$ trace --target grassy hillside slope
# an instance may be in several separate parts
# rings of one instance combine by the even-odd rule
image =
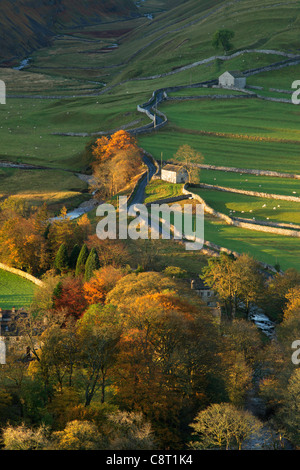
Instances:
[[[0,45],[0,60],[9,59],[14,56],[21,57],[35,49],[42,46],[48,45],[52,36],[62,27],[79,26],[91,24],[105,20],[119,19],[123,17],[127,17],[137,13],[137,9],[133,1],[129,0],[110,0],[109,2],[102,0],[58,0],[54,1],[48,0],[41,2],[37,0],[1,0],[1,9],[0,28],[1,32]]]

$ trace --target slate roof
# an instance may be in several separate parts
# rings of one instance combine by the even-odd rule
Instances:
[[[174,172],[176,173],[182,169],[182,166],[170,164],[168,164],[164,166],[163,165],[162,170],[164,170]]]
[[[235,78],[240,78],[244,77],[243,73],[239,71],[227,71],[227,73],[228,73],[234,77]]]

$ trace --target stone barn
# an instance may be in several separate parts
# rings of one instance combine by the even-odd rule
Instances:
[[[172,183],[184,183],[188,181],[188,173],[186,169],[181,166],[177,165],[168,164],[161,168],[161,179]]]
[[[219,78],[219,85],[220,87],[229,88],[237,88],[244,89],[246,85],[246,78],[243,74],[242,72],[236,71],[226,71],[226,72],[222,74]]]

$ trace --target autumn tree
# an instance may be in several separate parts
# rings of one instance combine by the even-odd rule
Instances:
[[[123,411],[124,412],[119,411],[119,412],[108,414],[109,442],[108,447],[113,450],[152,450],[156,448],[154,440],[154,434],[150,422],[146,421],[142,413],[129,412]]]
[[[96,142],[93,148],[93,155],[96,159],[97,162],[105,162],[113,157],[121,150],[127,151],[133,149],[138,150],[136,139],[129,133],[123,130],[121,130],[116,132],[110,136],[104,136],[96,140]]]
[[[71,387],[73,383],[73,375],[78,358],[79,352],[79,342],[76,333],[76,326],[70,322],[62,328],[58,325],[54,325],[46,330],[42,335],[42,340],[43,344],[41,354],[40,366],[47,369],[52,381],[62,393],[64,386]]]
[[[68,423],[67,424],[64,430],[53,433],[54,442],[53,447],[59,450],[99,450],[103,449],[103,441],[102,437],[94,423],[87,421],[83,421],[75,420]]]
[[[72,220],[67,216],[67,211],[65,207],[62,209],[58,218],[52,221],[49,231],[48,236],[50,247],[53,253],[57,253],[59,247],[64,243],[66,247],[69,254],[74,244],[74,224]]]
[[[76,243],[80,245],[82,245],[87,238],[92,234],[93,230],[92,225],[89,218],[87,214],[83,214],[82,216],[77,219],[76,224],[74,230],[76,237]]]
[[[279,322],[283,319],[284,311],[288,302],[287,295],[290,289],[300,286],[300,273],[295,269],[288,269],[283,273],[276,273],[269,281],[266,287],[263,306],[266,312],[270,318]]]
[[[114,314],[116,309],[108,307],[91,306],[79,322],[78,336],[80,340],[80,360],[81,378],[84,388],[85,406],[89,406],[97,391],[100,390],[101,398],[101,402],[104,403],[106,396],[105,394],[108,382],[110,370],[115,362],[120,340],[121,328],[118,318]]]
[[[219,258],[210,258],[207,265],[203,270],[203,276],[206,282],[218,295],[223,304],[226,316],[227,319],[232,320],[234,313],[235,301],[237,290],[237,281],[238,281],[234,267],[234,258],[224,253],[223,252]]]
[[[223,304],[227,319],[232,320],[238,308],[244,310],[247,319],[251,303],[256,304],[260,302],[266,288],[265,284],[266,282],[261,271],[259,263],[245,253],[236,259],[232,256],[222,252],[221,257],[209,259],[208,265],[203,270],[203,276],[208,285],[216,291]]]
[[[99,259],[100,266],[107,266],[112,265],[116,267],[124,266],[130,262],[131,257],[129,252],[128,245],[121,240],[110,240],[112,239],[100,240],[95,233],[94,235],[89,236],[87,241],[87,245],[90,250],[94,247],[97,251]]]
[[[247,411],[241,410],[228,403],[223,403],[219,404],[213,404],[203,411],[199,412],[191,426],[194,430],[195,439],[190,446],[195,449],[211,449],[216,448],[229,450],[234,449],[241,450],[243,444],[247,438],[261,429],[262,425],[257,418]]]
[[[65,312],[65,314],[78,318],[82,315],[87,305],[84,297],[82,279],[79,277],[68,276],[60,281],[60,289],[54,293],[53,299],[54,303],[54,310]]]
[[[237,258],[234,264],[237,280],[237,298],[243,303],[245,312],[245,317],[248,318],[251,305],[254,304],[258,305],[261,301],[264,295],[266,287],[266,280],[263,275],[261,267],[258,261],[246,254],[243,254]]]
[[[300,317],[300,285],[297,286],[292,288],[288,290],[287,295],[286,293],[287,304],[284,310],[284,320],[286,320],[293,317]]]
[[[105,136],[97,140],[93,150],[93,154],[95,158],[93,169],[94,182],[91,188],[97,193],[97,197],[107,198],[114,195],[126,185],[142,168],[141,152],[134,137],[126,131],[121,130],[108,137]]]
[[[87,301],[89,305],[100,303],[104,303],[107,295],[109,291],[113,289],[119,280],[124,276],[124,272],[120,269],[113,266],[108,265],[103,267],[99,270],[94,272],[93,277],[89,281],[84,283],[84,294]]]
[[[119,390],[118,399],[122,406],[132,406],[146,414],[153,424],[156,433],[165,445],[178,445],[181,438],[180,427],[184,427],[193,409],[208,398],[207,375],[209,370],[217,374],[218,364],[214,359],[218,347],[215,341],[214,327],[199,297],[191,293],[190,289],[186,289],[177,281],[156,273],[128,274],[120,280],[112,291],[106,296],[106,304],[114,304],[122,316],[123,331],[115,374],[115,380]]]
[[[47,241],[44,235],[47,222],[45,220],[45,213],[41,211],[31,211],[23,205],[8,203],[1,205],[0,220],[0,256],[4,259],[6,263],[36,275],[46,270],[49,266],[49,255]]]
[[[203,163],[204,159],[203,155],[199,152],[198,152],[190,146],[188,144],[184,144],[178,148],[177,152],[173,155],[173,161],[182,165],[186,170],[188,174],[189,178],[189,183],[197,183],[200,170],[199,165],[197,168],[197,164]]]
[[[23,424],[15,427],[9,424],[3,431],[3,441],[5,450],[44,450],[48,448],[50,443],[49,438],[49,428],[41,424],[37,429],[31,429]]]
[[[222,324],[221,331],[224,338],[223,348],[225,348],[224,353],[226,356],[228,350],[234,350],[242,354],[245,360],[248,365],[254,365],[257,360],[259,359],[262,346],[261,336],[256,325],[244,319],[235,319],[231,322]]]

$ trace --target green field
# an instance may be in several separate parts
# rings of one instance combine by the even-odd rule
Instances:
[[[141,3],[140,10],[142,14],[154,13],[153,21],[145,16],[92,25],[66,29],[54,39],[51,45],[32,53],[29,67],[21,71],[0,68],[0,77],[7,85],[7,106],[0,106],[0,160],[47,166],[52,170],[25,171],[0,169],[0,197],[24,197],[33,205],[46,201],[55,209],[64,203],[70,208],[86,199],[87,186],[71,172],[87,171],[91,158],[83,149],[96,137],[61,136],[56,133],[93,133],[121,128],[131,129],[148,123],[149,119],[135,108],[149,99],[155,89],[198,83],[206,80],[215,79],[226,70],[244,70],[269,65],[286,59],[279,51],[298,54],[299,10],[300,1],[274,4],[273,0],[247,0],[229,3],[223,0],[211,1],[148,0]],[[170,160],[180,145],[188,144],[203,154],[205,164],[242,168],[269,170],[300,174],[299,148],[300,144],[299,109],[291,104],[276,103],[258,99],[210,100],[210,94],[227,94],[228,90],[194,88],[170,92],[170,97],[195,96],[195,100],[165,102],[159,108],[168,115],[169,124],[157,132],[140,136],[139,145],[159,159]],[[297,204],[208,191],[204,194],[209,204],[222,212],[283,222],[299,222]],[[273,178],[225,172],[202,170],[199,176],[202,182],[241,189],[288,195],[299,195],[299,180]],[[247,78],[248,85],[261,86],[260,95],[290,98],[290,94],[282,94],[269,89],[279,88],[291,91],[291,83],[299,77],[300,65],[254,75]],[[182,71],[181,67],[225,53],[220,49],[216,51],[212,45],[213,34],[220,27],[234,30],[233,50],[223,59],[217,58]],[[263,234],[246,232],[241,249],[248,244],[250,249],[265,257],[268,252],[268,243],[277,244]],[[181,188],[155,181],[150,183],[146,193],[146,202],[179,194]],[[228,233],[232,236],[232,246],[243,232],[233,231],[233,227],[224,227],[224,243],[229,243]],[[208,235],[215,239],[214,222],[207,225]],[[229,55],[245,49],[250,50],[235,57]],[[272,53],[267,54],[253,50],[272,49]],[[292,252],[297,240],[288,241]],[[280,246],[276,252],[283,252],[280,239],[275,237]],[[167,74],[161,78],[149,79],[160,73]],[[288,255],[287,264],[296,263]],[[208,98],[199,100],[200,95]]]
[[[164,181],[160,180],[151,180],[147,186],[145,192],[145,204],[150,203],[159,199],[169,198],[176,197],[182,195],[182,184],[176,184],[168,183]]]
[[[259,261],[264,262],[272,266],[280,264],[281,269],[285,270],[289,268],[294,268],[299,270],[300,264],[300,247],[299,238],[285,236],[253,230],[246,229],[226,224],[225,222],[210,215],[205,213],[204,222],[204,240],[210,242],[238,253],[246,253],[252,256]],[[183,201],[176,204],[182,205],[189,204],[196,204],[193,202]],[[174,219],[171,213],[171,224]]]
[[[289,196],[293,196],[300,197],[299,179],[285,178],[237,173],[228,171],[208,170],[202,168],[199,175],[201,183],[216,185],[230,188],[234,188],[248,191],[252,191]]]
[[[200,195],[208,205],[217,211],[227,215],[231,215],[236,217],[260,220],[281,223],[289,223],[300,224],[300,203],[293,202],[245,195],[214,190],[197,188],[193,188],[193,192]]]
[[[208,100],[198,101],[169,102],[164,104],[159,108],[168,116],[169,124],[153,136],[146,135],[139,138],[140,145],[159,159],[162,151],[164,160],[170,160],[180,146],[187,143],[204,155],[204,163],[232,167],[279,171],[289,173],[300,173],[299,151],[300,147],[299,115],[298,108],[294,105],[262,101],[258,99],[232,100]]]
[[[292,104],[281,103],[266,101],[262,101],[258,99],[222,100],[216,100],[208,99],[203,101],[191,100],[165,104],[159,109],[167,114],[171,124],[183,129],[198,130],[209,132],[219,132],[231,135],[240,135],[245,139],[248,137],[255,137],[263,139],[279,140],[300,142],[300,130],[299,128],[300,116],[298,107]]]
[[[205,215],[205,239],[218,245],[240,253],[246,253],[258,260],[269,264],[273,266],[279,263],[281,268],[284,270],[290,268],[300,269],[300,247],[299,238],[286,237],[269,233],[247,230],[225,224],[216,219],[211,218]]]
[[[81,180],[71,172],[67,172],[56,170],[25,170],[13,168],[0,168],[0,200],[9,197],[20,198],[25,199],[31,206],[40,205],[46,202],[50,209],[55,210],[63,205],[68,209],[76,206],[90,197],[87,184]]]
[[[11,309],[13,307],[18,308],[25,307],[29,307],[30,304],[33,298],[34,292],[36,288],[35,284],[17,275],[10,273],[6,271],[0,270],[0,306],[3,310],[7,309]]]

